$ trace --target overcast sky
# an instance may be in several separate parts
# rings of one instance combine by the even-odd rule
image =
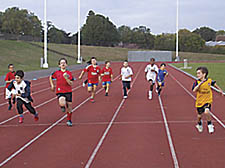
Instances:
[[[93,10],[95,13],[102,14],[109,17],[112,22],[117,26],[126,25],[133,28],[142,25],[149,27],[153,34],[170,33],[174,33],[176,29],[176,0],[81,0],[81,23],[84,24],[89,10]],[[225,29],[225,0],[179,0],[180,5],[179,16],[179,28],[186,28],[193,31],[196,27],[207,26],[217,30]],[[73,33],[77,31],[77,0],[47,0],[48,20],[52,21],[55,26],[68,32],[72,32]],[[9,7],[14,7],[25,8],[33,12],[43,21],[43,5],[44,0],[0,0],[0,11],[3,11]]]

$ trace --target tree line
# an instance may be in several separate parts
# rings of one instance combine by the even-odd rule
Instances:
[[[100,46],[113,47],[127,47],[144,49],[167,50],[171,51],[175,51],[176,33],[167,34],[169,33],[163,33],[159,35],[154,35],[151,33],[151,29],[145,26],[141,26],[133,28],[123,25],[117,28],[109,18],[99,14],[95,14],[91,9],[88,14],[86,19],[86,23],[82,26],[81,31],[81,44],[84,45]],[[0,32],[4,34],[4,33],[20,35],[26,35],[38,37],[43,40],[43,28],[40,19],[31,12],[25,9],[21,9],[15,7],[9,8],[4,12],[0,12]],[[211,28],[207,27],[201,27],[192,31],[185,29],[179,30],[179,51],[200,52],[225,53],[224,47],[209,47],[205,46],[205,41],[214,41],[217,35],[225,35],[225,31],[223,30],[216,31]],[[56,27],[52,22],[48,21],[48,42],[54,43],[73,44],[77,44],[77,33],[68,33],[63,30]]]

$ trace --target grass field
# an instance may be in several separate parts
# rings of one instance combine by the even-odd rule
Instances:
[[[187,65],[193,68],[191,69],[182,69],[185,71],[195,76],[196,76],[196,71],[197,67],[202,66],[203,66],[207,67],[209,71],[209,75],[208,76],[214,80],[216,80],[218,85],[225,91],[225,63],[190,63]],[[183,67],[183,64],[178,63],[174,63],[176,64],[172,64],[177,67],[179,67],[177,68]]]

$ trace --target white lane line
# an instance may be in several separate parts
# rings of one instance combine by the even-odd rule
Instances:
[[[30,140],[30,141],[20,148],[6,159],[0,163],[0,167],[4,165],[11,160],[25,149],[28,147],[42,136],[53,128],[63,120],[65,119],[67,115],[64,115],[63,117],[58,120],[54,123],[39,134],[37,136]],[[88,101],[90,100],[90,97],[89,97],[86,99],[81,103],[75,107],[72,111],[73,112],[75,111]],[[102,87],[101,89],[99,89],[96,93],[96,94],[100,93],[103,89]],[[114,81],[120,77],[118,76],[112,81]]]
[[[179,168],[179,166],[175,150],[172,139],[168,124],[165,112],[163,106],[161,99],[161,98],[162,97],[158,96],[159,101],[161,109],[161,110],[163,117],[164,123],[166,130],[167,136],[169,143],[170,149],[172,156],[174,164],[174,166],[175,168]]]
[[[114,122],[114,121],[116,118],[121,108],[125,101],[125,99],[123,99],[118,107],[111,120],[103,134],[101,138],[93,152],[88,160],[87,165],[86,163],[85,168],[89,168],[91,165],[96,155],[103,143],[103,142],[107,135]],[[131,84],[133,85],[137,78],[140,72],[141,68],[140,69],[137,74],[135,78],[133,83]],[[130,89],[128,92],[129,94]]]
[[[186,92],[187,93],[195,100],[196,100],[196,97],[183,86],[170,72],[170,76],[180,85],[178,86],[181,86]],[[225,128],[225,124],[214,114],[211,112],[210,111],[211,116],[224,128]]]
[[[40,104],[34,107],[34,108],[38,108],[49,103],[50,102],[58,98],[56,97],[53,98],[48,100],[43,103]],[[0,121],[0,125],[2,125],[20,116],[18,115],[16,115],[8,119],[1,122]],[[73,91],[74,91],[80,88],[81,86],[81,85],[77,87],[72,90]],[[27,109],[24,113],[24,114],[28,113],[28,111]]]

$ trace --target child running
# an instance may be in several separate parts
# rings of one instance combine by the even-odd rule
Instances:
[[[121,69],[121,74],[119,79],[122,80],[123,88],[123,98],[126,99],[127,99],[128,95],[127,93],[129,89],[130,91],[130,85],[132,80],[133,72],[131,68],[130,66],[129,68],[128,62],[126,59],[123,64],[123,67]]]
[[[214,131],[214,126],[211,120],[211,116],[210,113],[211,109],[211,105],[213,101],[213,96],[211,86],[213,86],[217,88],[222,94],[223,96],[223,92],[222,90],[216,83],[216,82],[209,78],[207,78],[208,74],[208,69],[205,67],[198,67],[196,71],[198,80],[195,81],[192,88],[193,92],[195,92],[197,93],[195,106],[196,106],[197,110],[197,119],[198,125],[197,123],[196,127],[200,133],[201,132],[203,131],[202,120],[202,115],[205,114],[206,116],[208,127],[208,131],[209,133],[213,133]]]
[[[156,91],[160,97],[160,94],[162,90],[163,86],[164,88],[165,82],[165,77],[168,76],[168,73],[166,69],[165,70],[166,64],[164,63],[163,62],[160,66],[160,68],[157,75],[157,87]]]
[[[148,96],[149,94],[149,98],[151,101],[152,97],[153,87],[155,83],[156,77],[158,72],[158,68],[156,64],[155,63],[155,59],[153,58],[150,59],[150,64],[146,66],[145,71],[145,75],[147,80],[150,84],[150,88],[149,92]]]
[[[105,90],[105,96],[108,96],[109,91],[109,87],[113,79],[113,73],[111,68],[110,67],[110,61],[106,61],[105,63],[105,67],[103,68],[101,72],[102,80],[102,85]]]
[[[6,84],[5,89],[5,99],[8,100],[8,105],[9,103],[8,110],[11,110],[12,108],[12,101],[11,103],[12,96],[12,92],[8,90],[8,87],[13,80],[15,79],[15,75],[14,66],[13,64],[9,64],[8,67],[9,72],[6,74],[5,81]],[[13,99],[13,104],[15,104],[15,96]]]
[[[95,102],[94,100],[96,89],[98,85],[98,83],[101,79],[100,72],[101,74],[101,70],[100,68],[97,64],[96,58],[94,57],[92,57],[91,60],[91,65],[87,66],[81,73],[79,77],[79,79],[82,79],[83,76],[87,71],[88,75],[88,92],[92,93],[91,94],[91,99],[89,100],[93,103]]]
[[[66,69],[68,65],[67,63],[67,59],[63,58],[61,58],[58,63],[60,69],[52,73],[52,74],[49,79],[51,87],[51,90],[54,91],[55,89],[54,82],[53,84],[53,79],[56,79],[56,94],[59,100],[59,105],[61,108],[62,112],[66,112],[67,110],[67,126],[72,126],[72,119],[71,121],[72,115],[72,87],[74,79],[71,72]]]
[[[34,120],[37,121],[39,120],[38,114],[34,108],[31,104],[32,101],[33,103],[33,100],[31,96],[31,84],[29,81],[23,80],[24,74],[25,73],[21,70],[17,70],[15,74],[15,80],[12,81],[8,87],[8,89],[11,91],[13,88],[15,91],[15,93],[13,93],[16,98],[17,104],[17,108],[19,115],[19,123],[23,123],[24,116],[23,115],[23,104],[28,110],[28,111],[34,115]]]

